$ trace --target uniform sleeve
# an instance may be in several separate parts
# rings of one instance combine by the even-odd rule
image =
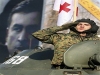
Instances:
[[[32,32],[32,36],[41,41],[42,42],[52,44],[53,42],[53,37],[55,36],[56,32],[63,30],[63,27],[61,26],[55,26],[53,27],[48,28],[41,30],[37,31],[33,33]]]

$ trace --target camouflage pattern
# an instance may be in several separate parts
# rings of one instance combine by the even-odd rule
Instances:
[[[76,43],[83,41],[90,40],[99,40],[99,38],[95,35],[92,37],[83,37],[79,36],[79,34],[74,33],[76,32],[70,31],[71,32],[66,34],[64,33],[57,33],[58,31],[62,31],[64,28],[61,26],[56,26],[54,27],[49,28],[41,30],[40,30],[36,32],[32,33],[33,36],[42,42],[45,43],[53,44],[54,46],[54,54],[51,64],[60,65],[61,65],[61,64],[63,61],[63,55],[66,50],[71,46]]]

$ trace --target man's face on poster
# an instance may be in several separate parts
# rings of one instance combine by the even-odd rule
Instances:
[[[17,50],[21,51],[27,49],[31,49],[38,45],[38,40],[34,39],[36,38],[31,37],[31,34],[36,31],[40,29],[41,25],[40,27],[40,14],[37,12],[33,12],[29,13],[16,13],[12,15],[11,23],[10,23],[8,31],[7,42],[6,41],[8,49],[11,54],[15,51]]]

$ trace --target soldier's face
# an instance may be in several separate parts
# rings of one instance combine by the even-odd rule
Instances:
[[[20,51],[27,49],[33,48],[38,45],[38,40],[34,39],[36,38],[31,37],[31,34],[36,31],[40,29],[41,25],[40,27],[40,14],[37,12],[34,12],[30,13],[16,13],[12,15],[12,18],[10,26],[8,30],[8,32],[7,43],[6,41],[8,49],[10,53],[12,53],[17,50],[21,50]]]
[[[78,32],[82,32],[90,29],[91,27],[92,26],[88,23],[84,22],[80,22],[75,28]]]

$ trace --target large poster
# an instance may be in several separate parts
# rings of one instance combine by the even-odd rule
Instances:
[[[3,57],[1,58],[0,59],[0,63],[2,63],[5,59],[6,58],[10,56],[14,55],[15,51],[17,53],[21,51],[29,49],[33,49],[38,46],[39,42],[39,41],[31,36],[32,33],[36,31],[41,29],[41,24],[42,14],[43,4],[43,0],[0,0],[1,2],[0,1],[1,5],[3,3],[6,5],[2,6],[2,5],[0,6],[2,10],[0,10],[1,14],[0,12],[0,36],[1,34],[0,39],[0,57]]]

